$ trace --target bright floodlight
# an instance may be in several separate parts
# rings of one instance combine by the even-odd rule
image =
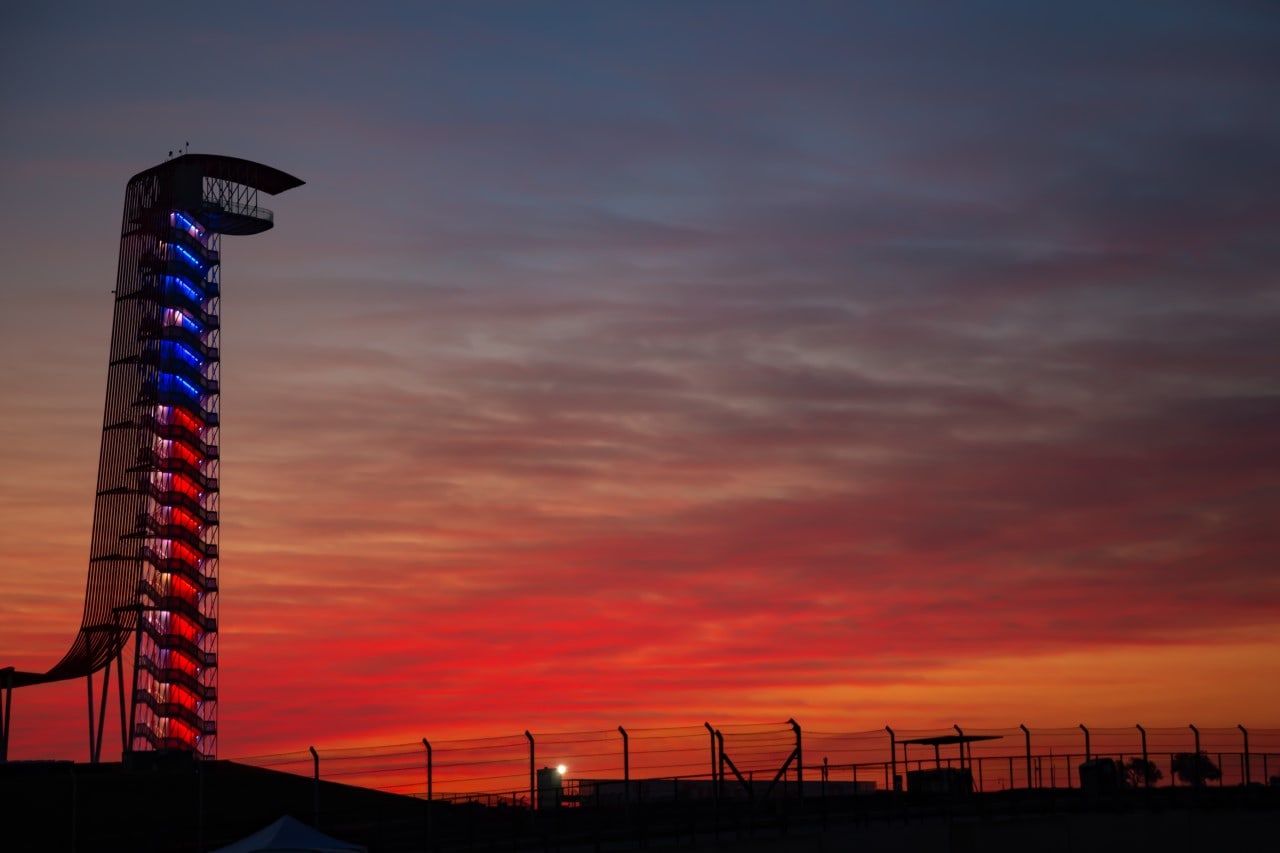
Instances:
[[[563,764],[559,764],[556,769],[560,775],[564,775],[567,770],[567,766]]]

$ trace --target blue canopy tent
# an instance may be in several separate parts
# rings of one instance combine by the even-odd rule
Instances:
[[[245,853],[293,851],[297,853],[367,853],[367,847],[333,838],[291,817],[286,815],[266,827],[239,841],[213,851],[213,853]]]

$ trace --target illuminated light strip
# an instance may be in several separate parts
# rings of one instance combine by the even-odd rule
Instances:
[[[197,397],[204,396],[205,392],[181,377],[175,374],[165,373],[160,373],[162,390],[168,390],[176,382],[193,395]]]
[[[189,656],[185,651],[178,649],[170,649],[166,650],[170,656],[169,667],[194,676],[200,669],[198,662]],[[177,661],[172,659],[177,657]]]
[[[203,423],[197,417],[187,410],[182,408],[170,407],[169,416],[169,423],[181,426],[196,433],[205,428]]]
[[[171,589],[175,590],[175,596],[190,604],[197,604],[201,594],[199,589],[187,579],[180,576],[175,576],[170,579]]]
[[[171,474],[173,490],[194,497],[201,497],[203,493],[192,479],[182,474]]]
[[[166,317],[166,325],[180,325],[184,328],[197,334],[202,334],[204,330],[202,325],[181,310],[175,308],[166,309],[169,313]],[[199,295],[193,295],[194,300],[199,301]]]
[[[171,351],[176,350],[178,357],[190,365],[197,367],[202,366],[203,360],[200,356],[181,343],[176,341],[161,341],[162,350],[167,349]]]
[[[201,421],[196,413],[184,407],[164,404],[157,407],[156,418],[160,423],[181,425],[193,431],[198,431],[205,428],[205,424]]]
[[[204,559],[200,553],[183,543],[172,540],[170,558],[182,560],[195,567],[198,568],[203,564]]]
[[[199,302],[203,301],[204,297],[203,293],[195,288],[192,283],[178,276],[170,275],[166,275],[165,278],[166,283],[173,284],[183,291],[186,295],[194,301]]]
[[[168,507],[169,511],[169,523],[179,526],[189,531],[197,531],[203,528],[203,524],[201,520],[193,514],[180,507]]]
[[[160,493],[155,500],[163,501],[165,506],[172,505],[172,501],[179,500],[186,498],[194,503],[198,503],[205,494],[196,488],[196,484],[188,480],[180,480],[176,483],[155,483],[156,491]]]
[[[197,406],[189,407],[189,401],[180,401],[176,403],[168,400],[163,400],[159,409],[156,413],[156,419],[162,424],[175,424],[185,427],[193,432],[202,434],[202,430],[210,429],[216,425],[208,422],[217,412],[207,411]],[[169,411],[182,412],[177,419],[171,418],[164,413]],[[169,387],[157,387],[162,394],[169,392]]]
[[[169,735],[170,738],[186,741],[187,743],[199,741],[200,737],[195,729],[185,722],[173,717],[166,717],[162,716],[159,718],[167,724],[166,730],[174,728],[179,729],[178,733]]]
[[[198,258],[182,246],[175,243],[168,244],[181,255],[189,263],[198,269],[204,270],[204,263]]]
[[[195,642],[197,636],[201,634],[200,626],[194,621],[181,614],[166,611],[170,618],[167,633]]]
[[[169,701],[182,706],[190,710],[194,710],[199,703],[199,699],[197,695],[179,683],[174,682],[170,682],[169,693]]]
[[[203,229],[180,212],[174,210],[173,216],[178,219],[192,236],[198,238],[203,231]]]
[[[167,458],[174,458],[197,467],[201,466],[207,460],[193,449],[182,443],[167,439],[163,442]]]

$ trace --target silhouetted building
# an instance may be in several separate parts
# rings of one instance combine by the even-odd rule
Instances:
[[[562,804],[564,791],[563,771],[550,767],[542,767],[536,773],[537,808],[542,809],[557,808]]]

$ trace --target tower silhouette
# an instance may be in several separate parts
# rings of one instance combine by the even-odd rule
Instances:
[[[99,761],[113,664],[116,668],[122,742],[126,751],[173,750],[208,758],[216,756],[218,655],[220,235],[253,235],[272,228],[273,214],[258,204],[259,191],[274,195],[304,183],[279,170],[239,158],[183,153],[132,177],[126,188],[86,594],[81,627],[64,657],[45,673],[0,670],[0,761],[7,756],[13,688],[85,676],[88,682],[90,759]],[[131,645],[134,653],[127,723],[123,659]],[[95,709],[94,676],[102,673],[99,699]]]

